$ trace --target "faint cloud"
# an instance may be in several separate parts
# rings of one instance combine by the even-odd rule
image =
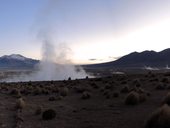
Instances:
[[[89,61],[96,61],[98,59],[89,59]]]
[[[108,56],[109,57],[104,59],[104,58],[99,59],[95,58],[88,59],[88,61],[95,62],[102,62],[113,61],[118,59],[122,57],[118,57]]]
[[[103,61],[103,59],[99,59],[94,58],[90,59],[87,60],[91,61]]]
[[[107,58],[116,60],[120,58],[121,58],[121,56],[117,57],[110,56]]]

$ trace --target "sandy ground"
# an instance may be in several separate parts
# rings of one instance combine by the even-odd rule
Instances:
[[[13,83],[1,83],[0,86],[0,127],[5,128],[15,128],[19,127],[24,128],[143,128],[146,120],[153,111],[161,105],[162,100],[169,91],[169,87],[170,83],[169,78],[169,74],[139,74],[133,75],[116,75],[109,77],[78,80],[58,81],[41,82]],[[141,93],[147,94],[146,101],[145,101],[136,105],[125,105],[125,99],[130,91],[135,89],[141,88],[145,91]],[[35,115],[35,112],[38,107],[42,107],[42,112],[48,109],[54,109],[56,112],[56,117],[51,120],[42,120],[42,113],[39,115]],[[25,105],[20,113],[15,107],[17,102],[21,96],[25,103]],[[126,93],[121,92],[122,88],[128,85],[130,90]],[[89,97],[87,99],[83,99],[82,96],[84,93],[88,93]],[[140,83],[140,87],[136,87],[136,79]],[[119,97],[114,97],[115,92],[119,94]],[[52,102],[48,99],[52,97],[54,99]],[[65,96],[61,96],[64,89]],[[163,89],[157,88],[161,85]],[[17,116],[17,115],[19,115],[19,120]]]

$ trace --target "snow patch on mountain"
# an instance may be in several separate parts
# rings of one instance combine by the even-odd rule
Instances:
[[[10,59],[14,59],[23,61],[27,59],[27,58],[21,55],[17,54],[10,54],[12,55],[6,55],[1,57],[3,58]]]

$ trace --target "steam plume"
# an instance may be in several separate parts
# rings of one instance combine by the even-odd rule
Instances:
[[[27,74],[23,74],[18,76],[14,76],[13,78],[8,78],[2,81],[14,82],[23,81],[35,81],[60,80],[68,79],[70,76],[72,79],[81,78],[85,78],[86,75],[87,77],[87,73],[79,66],[74,66],[71,62],[69,57],[70,50],[67,46],[63,44],[59,44],[59,45],[57,49],[58,50],[57,55],[55,52],[54,45],[48,42],[48,41],[44,41],[46,42],[43,42],[42,53],[42,59],[38,65],[36,67],[35,71],[32,73],[28,75]]]
[[[53,35],[51,32],[55,26],[52,25],[52,23],[50,23],[53,12],[57,6],[54,5],[57,5],[57,0],[50,0],[48,4],[43,10],[38,20],[37,19],[38,23],[36,23],[38,41],[39,39],[42,45],[42,59],[37,67],[39,68],[36,71],[29,75],[23,75],[15,77],[11,79],[6,80],[9,81],[33,81],[52,80],[59,80],[68,79],[68,77],[70,77],[74,79],[77,78],[85,78],[85,76],[87,76],[86,72],[80,67],[74,66],[71,62],[71,49],[66,45],[62,43],[56,42],[55,43],[53,39]],[[56,44],[58,44],[55,50],[55,44],[58,43]]]

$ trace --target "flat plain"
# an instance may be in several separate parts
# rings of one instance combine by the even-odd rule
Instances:
[[[7,83],[5,82],[0,83],[0,127],[5,128],[10,128],[14,127],[19,128],[19,127],[24,128],[143,128],[147,119],[148,119],[151,113],[161,106],[163,99],[169,91],[170,87],[169,73],[153,73],[149,72],[144,74],[129,74],[114,75],[106,77],[96,78],[89,78],[73,80],[54,81],[26,82]],[[126,99],[130,92],[136,92],[139,96],[143,98],[136,102],[131,104],[126,103]],[[50,109],[54,110],[56,115],[53,119],[44,120],[42,116],[44,111]],[[20,108],[17,108],[18,99],[22,99],[24,103]]]

